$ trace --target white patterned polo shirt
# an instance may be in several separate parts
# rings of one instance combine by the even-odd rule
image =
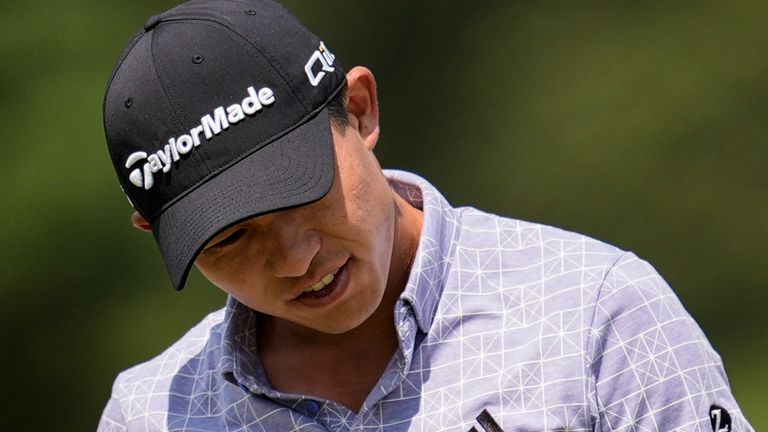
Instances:
[[[452,208],[432,185],[411,173],[387,170],[386,174],[395,190],[425,214],[422,235],[409,280],[395,307],[395,321],[400,346],[358,413],[339,404],[308,395],[286,394],[271,388],[260,362],[255,337],[256,312],[230,298],[225,308],[209,316],[163,353],[118,375],[98,431],[421,431],[425,432],[602,431],[752,431],[733,397],[720,359],[673,292],[651,266],[634,255],[588,237],[537,224],[496,216],[471,208]]]

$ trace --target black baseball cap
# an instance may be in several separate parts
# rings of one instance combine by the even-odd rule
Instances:
[[[182,289],[197,254],[214,235],[231,225],[261,214],[310,203],[323,197],[333,184],[335,165],[328,102],[345,86],[345,73],[326,44],[308,30],[287,10],[271,0],[193,0],[149,19],[120,56],[109,81],[104,99],[104,125],[109,152],[121,185],[131,204],[150,224],[175,289]]]

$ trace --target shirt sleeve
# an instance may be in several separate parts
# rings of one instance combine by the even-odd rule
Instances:
[[[608,273],[598,295],[590,338],[591,373],[593,378],[592,399],[596,431],[638,430],[659,431],[754,431],[743,415],[732,394],[720,357],[714,350],[699,327],[687,312],[671,289],[652,267],[632,254],[624,254]]]
[[[104,410],[98,426],[97,432],[124,432],[127,430],[119,401],[113,396],[112,396],[108,402]]]

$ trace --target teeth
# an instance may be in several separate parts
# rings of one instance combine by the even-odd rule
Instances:
[[[338,270],[330,274],[329,274],[324,277],[317,283],[305,291],[306,292],[315,292],[321,290],[333,281],[336,274]]]

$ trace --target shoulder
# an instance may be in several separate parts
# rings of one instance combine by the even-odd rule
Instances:
[[[468,207],[456,209],[460,222],[457,243],[458,260],[463,255],[496,256],[498,269],[520,276],[522,271],[530,277],[538,277],[539,282],[583,283],[601,282],[611,269],[627,252],[607,243],[582,234],[551,226],[497,215]]]
[[[616,324],[617,320],[626,320],[629,327],[645,324],[657,324],[661,318],[655,319],[654,312],[663,305],[666,318],[691,320],[671,289],[651,264],[632,253],[591,237],[551,226],[498,216],[471,208],[457,209],[461,221],[455,256],[458,270],[498,274],[502,282],[499,287],[529,289],[530,295],[544,302],[544,309],[550,312],[578,309],[583,313],[586,327],[602,329],[605,323]]]
[[[457,208],[456,212],[459,221],[450,261],[450,269],[440,299],[439,315],[466,317],[470,314],[484,315],[484,327],[495,327],[487,319],[496,319],[511,332],[520,332],[525,338],[545,338],[566,333],[579,340],[573,343],[580,353],[586,353],[591,326],[604,283],[610,276],[615,265],[630,254],[614,246],[587,236],[554,227],[491,214],[471,208]],[[532,352],[532,358],[539,358],[543,353]],[[456,314],[456,308],[460,308],[462,313]]]
[[[720,358],[670,287],[651,264],[631,253],[590,237],[554,227],[502,217],[471,208],[458,208],[459,225],[449,284],[443,294],[439,323],[453,316],[461,318],[464,335],[471,334],[467,328],[481,319],[469,320],[467,316],[482,317],[483,324],[474,329],[476,334],[486,334],[490,328],[497,329],[512,342],[526,341],[525,348],[515,351],[515,358],[534,363],[547,361],[549,371],[558,370],[576,382],[587,381],[581,389],[588,389],[587,402],[597,424],[595,430],[616,430],[638,424],[653,430],[671,430],[709,427],[711,407],[729,411],[735,430],[751,430],[732,396]]]
[[[184,386],[179,380],[185,377],[193,379],[201,373],[201,368],[215,369],[219,362],[221,354],[221,341],[224,325],[224,308],[208,315],[178,340],[154,358],[130,368],[120,373],[114,382],[110,404],[118,406],[126,423],[139,420],[150,421],[147,417],[155,415],[164,417],[168,406],[168,399],[173,387]],[[184,372],[194,368],[194,373]]]
[[[588,353],[592,392],[601,430],[617,430],[631,425],[668,430],[679,430],[697,427],[703,430],[708,427],[715,408],[728,413],[734,430],[752,430],[733,396],[719,355],[713,348],[702,330],[667,283],[650,264],[631,253],[626,253],[612,266],[601,285],[590,328]]]
[[[219,343],[223,329],[224,309],[220,309],[210,314],[189,330],[179,339],[157,356],[122,372],[117,381],[121,383],[128,382],[133,378],[138,377],[161,375],[172,372],[174,368],[169,368],[168,364],[179,365],[192,358],[200,355],[201,351],[208,348],[212,339]]]

